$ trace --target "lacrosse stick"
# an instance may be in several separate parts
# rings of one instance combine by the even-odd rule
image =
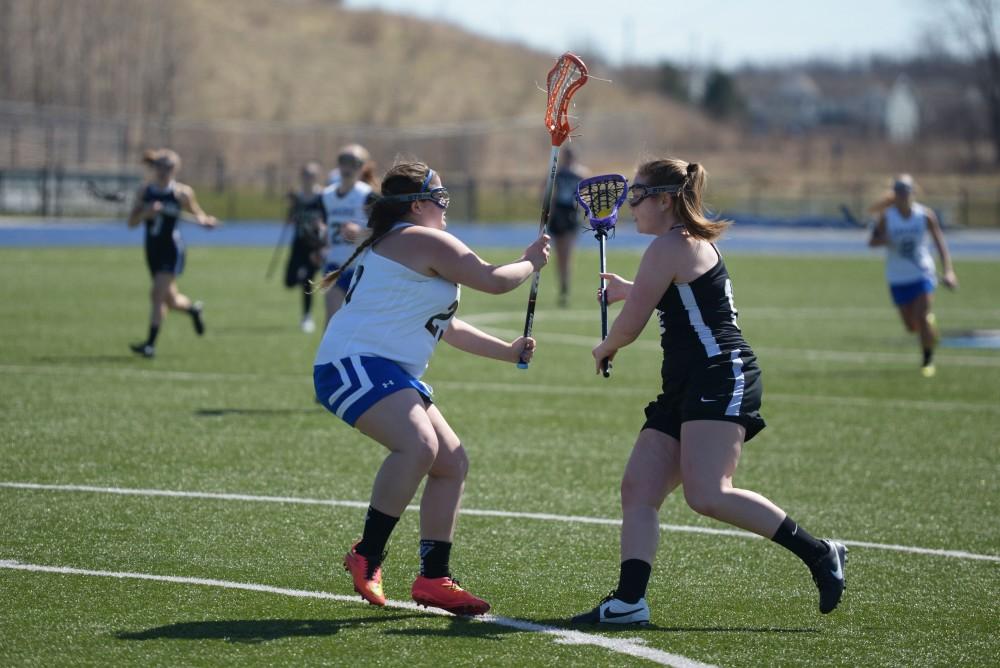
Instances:
[[[588,74],[586,66],[580,58],[570,52],[562,54],[547,76],[547,103],[544,121],[551,138],[551,149],[549,170],[543,198],[539,235],[543,234],[548,220],[560,148],[569,135],[572,129],[567,118],[568,107],[572,96],[587,82]],[[526,315],[524,330],[524,337],[530,337],[532,331],[534,315],[541,272],[536,271],[533,275]],[[522,369],[529,368],[523,354],[517,366]]]
[[[579,181],[576,198],[582,206],[589,222],[589,229],[593,231],[599,244],[599,262],[601,275],[606,272],[605,242],[609,233],[613,234],[619,210],[624,202],[628,192],[627,178],[617,174],[609,174],[592,177]],[[602,275],[600,281],[601,331],[602,341],[607,338],[608,328],[606,280]],[[601,361],[602,374],[606,378],[610,376],[611,362],[606,358]]]
[[[106,190],[101,188],[94,180],[88,179],[85,183],[90,194],[94,197],[101,200],[116,203],[120,203],[124,202],[126,198],[126,194],[121,191]]]
[[[277,261],[280,256],[282,251],[286,244],[286,231],[293,226],[291,223],[284,223],[280,231],[278,241],[273,252],[265,275],[265,279],[270,279],[272,276],[276,267]]]

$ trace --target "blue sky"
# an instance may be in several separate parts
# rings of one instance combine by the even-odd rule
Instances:
[[[653,62],[666,59],[682,64],[697,63],[730,68],[747,62],[774,63],[822,55],[842,61],[874,53],[912,55],[920,48],[922,36],[941,18],[930,1],[921,0],[679,0],[616,2],[609,0],[506,0],[500,1],[456,0],[344,0],[347,7],[376,8],[434,18],[442,18],[479,33],[506,40],[516,41],[554,53],[597,47],[611,62]],[[626,9],[608,9],[625,3]]]

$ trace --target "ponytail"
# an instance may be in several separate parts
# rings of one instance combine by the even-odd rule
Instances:
[[[695,162],[690,163],[677,159],[661,159],[645,163],[638,168],[638,173],[643,174],[648,180],[648,185],[654,186],[669,185],[676,185],[680,187],[674,198],[673,212],[691,236],[708,241],[716,241],[732,222],[727,220],[712,220],[707,217],[703,199],[707,181],[707,173],[703,166]]]

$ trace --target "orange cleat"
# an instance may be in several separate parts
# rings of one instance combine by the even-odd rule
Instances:
[[[461,588],[458,582],[453,580],[449,577],[429,578],[419,575],[412,585],[411,595],[414,601],[422,606],[440,608],[457,615],[479,615],[484,614],[490,610],[490,604]]]
[[[359,593],[363,599],[376,606],[383,606],[387,603],[383,592],[381,566],[376,566],[369,574],[369,561],[367,557],[359,554],[354,550],[359,541],[353,544],[349,552],[345,555],[343,563],[345,571],[349,572],[353,579],[355,591]]]

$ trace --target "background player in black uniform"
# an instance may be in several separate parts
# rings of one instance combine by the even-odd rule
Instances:
[[[173,179],[180,166],[179,156],[171,149],[163,149],[145,151],[142,162],[150,169],[150,179],[140,187],[128,219],[128,227],[133,228],[145,222],[145,255],[153,283],[151,294],[152,305],[148,338],[143,342],[129,345],[133,351],[146,357],[154,357],[156,338],[168,308],[190,314],[195,331],[200,335],[205,331],[201,302],[193,302],[177,290],[176,277],[182,273],[184,266],[185,250],[178,223],[183,211],[192,213],[197,224],[210,228],[216,225],[216,218],[205,213],[198,204],[192,188]]]
[[[622,523],[620,579],[617,588],[593,610],[574,618],[573,622],[644,623],[650,619],[645,593],[658,543],[658,511],[668,494],[681,485],[688,505],[695,511],[771,539],[792,551],[810,568],[820,593],[820,612],[827,613],[837,606],[844,588],[845,547],[839,543],[814,538],[771,501],[756,492],[732,486],[743,444],[765,427],[759,412],[762,392],[757,360],[737,325],[732,286],[723,260],[713,243],[729,223],[707,220],[702,207],[706,173],[699,164],[670,159],[648,162],[639,167],[629,191],[629,201],[639,233],[656,236],[644,253],[634,284],[608,273],[608,302],[626,301],[606,339],[592,351],[597,365],[637,339],[655,309],[659,311],[663,349],[662,392],[645,410],[646,420],[635,443],[621,483]]]
[[[312,317],[312,303],[313,299],[311,282],[323,262],[322,252],[325,241],[325,222],[326,214],[322,199],[322,187],[319,182],[320,176],[320,166],[313,161],[303,166],[300,173],[301,187],[299,191],[289,192],[290,204],[286,224],[293,226],[293,234],[288,262],[285,275],[285,287],[301,286],[303,313],[301,328],[303,332],[309,333],[315,331],[315,324]]]
[[[559,306],[566,306],[568,302],[572,253],[580,226],[580,216],[576,201],[576,192],[579,181],[587,176],[587,170],[577,163],[573,150],[565,146],[560,153],[560,164],[555,177],[553,201],[548,224],[548,233],[553,238],[560,285]]]

